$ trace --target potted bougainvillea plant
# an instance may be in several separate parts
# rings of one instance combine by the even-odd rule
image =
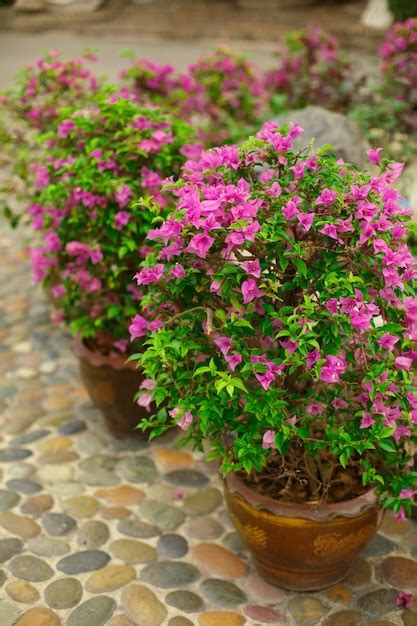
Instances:
[[[381,150],[370,150],[369,159],[381,169],[375,176],[358,170],[323,150],[291,150],[292,142],[303,130],[294,125],[280,129],[270,122],[240,147],[225,146],[203,153],[199,161],[187,164],[173,190],[177,197],[176,211],[147,237],[157,245],[135,277],[139,289],[147,288],[141,304],[159,327],[150,333],[139,361],[148,379],[139,395],[160,408],[141,424],[157,435],[174,426],[184,431],[184,441],[205,452],[209,460],[219,459],[225,482],[226,502],[238,531],[251,550],[260,574],[275,585],[302,590],[314,589],[335,583],[346,575],[355,556],[376,533],[383,507],[391,507],[400,519],[410,512],[417,483],[412,461],[417,441],[417,392],[413,364],[416,358],[417,309],[415,260],[405,242],[409,213],[399,203],[399,194],[390,186],[401,170],[400,164],[382,162]],[[145,335],[147,322],[139,312],[131,325]]]
[[[138,259],[150,250],[145,243],[138,251],[137,242],[143,241],[154,216],[152,206],[157,199],[159,206],[165,207],[169,197],[159,191],[163,178],[177,174],[185,158],[181,153],[190,136],[188,126],[156,110],[142,108],[125,92],[118,94],[105,90],[97,93],[93,105],[80,109],[63,110],[56,130],[44,136],[44,157],[36,164],[34,185],[37,190],[28,211],[38,241],[32,244],[31,253],[35,281],[42,283],[54,304],[56,320],[65,322],[75,336],[74,349],[80,360],[82,377],[93,400],[102,410],[114,432],[122,434],[132,430],[147,409],[133,403],[137,384],[137,373],[132,366],[125,366],[129,345],[126,339],[129,321],[142,294],[129,280],[137,267]]]
[[[178,117],[192,123],[206,147],[210,147],[239,140],[259,125],[259,117],[265,113],[267,98],[260,74],[254,65],[242,55],[225,48],[219,48],[190,66],[183,72],[178,73],[171,64],[157,64],[144,59],[134,60],[129,68],[123,72],[122,77],[127,81],[128,87],[143,104],[154,103]]]

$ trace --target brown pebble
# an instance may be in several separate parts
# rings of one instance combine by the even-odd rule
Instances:
[[[37,607],[29,610],[25,613],[15,622],[14,626],[59,626],[61,622],[58,616],[54,612],[49,609],[42,607]]]
[[[211,575],[234,579],[244,576],[248,570],[246,563],[230,551],[214,543],[204,542],[194,547],[192,550],[193,557],[198,561],[201,568]]]
[[[109,565],[94,573],[90,576],[85,585],[86,590],[92,593],[100,593],[117,589],[124,586],[128,583],[136,578],[136,572],[135,568],[129,565]]]
[[[385,579],[392,585],[401,588],[417,587],[417,562],[408,558],[400,557],[388,557],[383,562],[381,568]]]
[[[100,489],[95,492],[95,496],[106,500],[113,505],[118,506],[132,505],[137,503],[145,497],[145,493],[141,490],[129,485],[123,485],[112,488]]]
[[[123,519],[132,515],[132,511],[123,507],[108,507],[101,510],[101,516],[105,519]]]
[[[242,626],[246,621],[243,616],[233,612],[225,611],[209,611],[199,616],[198,623],[202,626]]]
[[[5,589],[9,596],[13,599],[18,602],[31,604],[40,599],[40,595],[37,589],[33,586],[27,582],[20,580],[13,580],[6,585]]]
[[[50,495],[46,494],[44,495],[40,495],[29,497],[26,501],[21,507],[21,512],[26,515],[30,515],[34,517],[38,517],[48,510],[53,507],[54,501]]]
[[[7,512],[2,512],[0,515],[0,526],[1,526],[13,534],[26,539],[33,538],[40,534],[41,530],[40,526],[30,518],[19,516],[13,513]]]
[[[154,452],[154,457],[157,463],[163,466],[165,469],[170,470],[187,467],[194,465],[194,460],[192,456],[189,452],[177,450],[169,449],[159,449]]]
[[[119,614],[112,617],[108,623],[107,626],[134,626],[134,622],[131,621],[127,616],[123,614]]]
[[[332,602],[346,605],[347,607],[350,603],[351,599],[351,595],[348,589],[343,585],[336,585],[331,587],[325,591],[326,597],[330,599]]]
[[[71,438],[63,436],[57,436],[45,440],[41,442],[36,446],[39,452],[44,453],[51,453],[60,452],[67,449],[72,447],[72,442]]]

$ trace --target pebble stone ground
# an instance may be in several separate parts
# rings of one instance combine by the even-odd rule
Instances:
[[[0,626],[134,626],[233,626],[271,624],[304,626],[417,625],[417,611],[395,608],[399,589],[417,590],[417,524],[413,521],[398,523],[387,516],[376,539],[356,562],[346,581],[320,593],[294,594],[273,588],[257,577],[248,554],[232,526],[224,508],[220,483],[215,470],[187,451],[177,450],[171,438],[148,444],[133,439],[115,440],[108,434],[97,410],[93,407],[79,381],[76,358],[71,353],[69,336],[49,321],[48,306],[42,293],[31,285],[30,271],[21,241],[2,223],[0,227],[0,442]]]

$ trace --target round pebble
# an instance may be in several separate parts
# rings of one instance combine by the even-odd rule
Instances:
[[[369,562],[362,558],[357,558],[353,563],[352,567],[347,577],[345,578],[344,583],[353,586],[363,586],[367,584],[371,581],[372,575],[372,568]]]
[[[55,613],[48,609],[43,607],[37,607],[29,610],[20,617],[14,626],[59,626],[61,622],[59,618]]]
[[[377,534],[373,540],[365,547],[361,554],[368,557],[381,556],[385,555],[398,549],[398,545],[393,541],[383,536],[384,535]]]
[[[62,504],[63,509],[73,516],[82,518],[85,517],[92,517],[96,512],[98,508],[98,503],[93,497],[89,496],[75,496],[77,497],[70,498],[63,501]]]
[[[77,496],[84,493],[85,489],[84,485],[77,482],[63,482],[53,485],[47,490],[54,495],[61,497],[68,497]]]
[[[47,580],[52,577],[54,573],[50,566],[44,561],[36,557],[25,555],[16,557],[9,563],[9,569],[14,576],[30,582],[41,582]]]
[[[396,605],[396,601],[399,591],[391,588],[382,588],[368,593],[359,598],[358,605],[359,610],[373,618],[381,617],[395,609]]]
[[[27,582],[20,580],[13,580],[6,585],[6,592],[14,601],[28,604],[32,604],[38,601],[40,597],[38,590],[33,586]]]
[[[312,626],[319,623],[322,618],[330,611],[328,609],[318,598],[301,595],[296,595],[291,598],[288,605],[291,615],[294,619],[295,623],[301,626]]]
[[[110,559],[110,556],[104,552],[99,550],[89,550],[76,553],[63,558],[57,563],[56,568],[64,573],[68,575],[74,575],[99,569],[107,564]]]
[[[344,611],[339,611],[328,616],[323,623],[323,626],[366,626],[362,615],[356,611],[352,610],[348,610]]]
[[[70,547],[67,543],[63,541],[58,539],[54,539],[43,537],[37,537],[37,538],[29,540],[26,545],[29,550],[39,556],[51,557],[54,556],[62,556],[66,554],[70,551]]]
[[[210,611],[205,613],[200,616],[198,622],[199,626],[243,626],[246,621],[243,616],[233,612],[227,611]]]
[[[18,494],[11,491],[0,489],[0,512],[9,510],[18,504],[21,498]]]
[[[164,448],[165,449],[156,450],[154,453],[154,457],[158,463],[166,469],[172,469],[172,470],[185,467],[189,467],[194,465],[194,460],[192,456],[189,452],[182,450],[178,450],[174,449]]]
[[[146,563],[155,560],[157,555],[155,548],[143,542],[130,539],[119,539],[110,543],[109,550],[114,557],[128,563],[134,564],[137,563]]]
[[[185,555],[188,551],[188,544],[185,538],[178,534],[168,533],[160,537],[157,543],[157,549],[159,553],[166,557],[171,558],[180,558]]]
[[[54,581],[47,586],[44,593],[45,599],[49,606],[55,609],[67,609],[76,606],[81,600],[83,592],[81,583],[77,579],[68,577],[60,579]]]
[[[383,562],[381,567],[383,575],[387,582],[394,586],[410,588],[408,587],[417,587],[417,562],[403,557],[388,557]]]
[[[28,498],[21,507],[20,511],[26,515],[30,515],[34,517],[40,517],[44,513],[52,508],[54,502],[52,498],[49,494],[44,494]]]
[[[174,561],[160,561],[148,564],[142,571],[140,577],[144,581],[160,588],[182,587],[196,581],[199,577],[199,571],[193,565],[186,563]]]
[[[127,481],[135,483],[151,483],[158,475],[155,464],[150,458],[143,456],[135,456],[131,457],[128,457],[120,461],[117,465],[117,472]]]
[[[13,626],[21,611],[21,609],[15,605],[2,601],[4,602],[0,602],[0,622],[1,626]]]
[[[99,486],[110,486],[115,485],[120,482],[119,477],[113,472],[109,470],[102,469],[98,469],[93,473],[85,473],[80,476],[80,480],[87,485],[96,487]]]
[[[109,470],[107,471],[113,470],[116,464],[117,460],[116,458],[108,455],[102,454],[97,454],[91,456],[87,458],[79,464],[79,469],[88,472],[93,472],[100,469]]]
[[[17,447],[33,443],[49,435],[50,431],[46,429],[40,429],[27,433],[25,433],[14,438],[8,443],[10,447]]]
[[[78,545],[91,549],[99,547],[106,543],[110,536],[110,533],[108,527],[104,522],[92,520],[84,523],[78,531],[77,541]]]
[[[25,539],[32,538],[38,535],[42,531],[38,524],[29,518],[16,515],[7,511],[0,513],[0,525],[8,531]]]
[[[64,482],[71,481],[74,475],[74,468],[70,466],[62,465],[64,466],[58,466],[50,467],[48,466],[40,468],[37,473],[42,482],[55,484]]]
[[[92,593],[100,593],[117,589],[124,586],[136,578],[136,571],[131,565],[108,565],[91,575],[87,581],[85,586],[86,590]]]
[[[177,529],[182,524],[185,519],[183,511],[176,507],[156,500],[146,499],[141,502],[140,507],[140,512],[146,520],[152,524],[154,524],[164,531],[172,531]]]
[[[243,541],[237,532],[232,531],[225,536],[222,540],[224,546],[233,552],[238,554],[245,553],[247,548]]]
[[[79,605],[69,616],[65,626],[104,626],[113,613],[116,606],[116,601],[108,596],[101,595],[103,596],[94,597]]]
[[[201,487],[205,485],[209,482],[208,478],[203,474],[195,470],[187,469],[178,469],[180,470],[175,470],[168,473],[164,476],[164,479],[171,484],[182,487],[196,488]]]
[[[42,486],[40,484],[33,481],[27,480],[12,479],[7,482],[6,485],[7,488],[13,491],[20,492],[26,494],[32,494],[36,493],[41,490],[42,490]]]
[[[203,540],[214,539],[220,536],[224,532],[224,528],[214,519],[209,517],[198,517],[187,520],[186,532],[191,538]]]
[[[153,537],[160,534],[160,530],[155,526],[151,524],[142,521],[137,518],[133,518],[129,519],[124,519],[120,521],[117,527],[118,531],[123,534],[131,537],[142,538],[148,538]]]
[[[61,513],[48,513],[42,516],[41,521],[43,527],[48,534],[54,536],[63,536],[67,535],[71,533],[75,530],[76,526],[76,521],[68,515]]]
[[[0,540],[0,562],[3,563],[22,551],[23,543],[20,539],[16,538],[8,538]]]
[[[200,588],[205,598],[213,604],[225,608],[234,608],[248,601],[245,593],[235,585],[233,583],[219,579],[206,579],[201,583]]]
[[[109,503],[118,506],[134,505],[144,498],[145,493],[141,490],[129,485],[122,485],[117,487],[97,490],[94,495],[99,498],[104,499]]]
[[[177,609],[188,613],[200,611],[204,608],[204,603],[200,596],[192,592],[184,590],[179,590],[168,593],[165,598],[165,602],[169,605]]]
[[[236,579],[245,575],[248,571],[246,563],[236,555],[221,546],[214,543],[205,543],[195,546],[192,550],[193,557],[195,558],[204,572],[224,578]]]
[[[72,435],[84,431],[86,428],[86,423],[81,420],[73,420],[66,423],[59,427],[58,432],[61,435]]]
[[[27,458],[32,455],[32,451],[27,449],[13,447],[9,448],[0,450],[0,463],[4,463],[15,462],[20,461]]]
[[[211,513],[217,509],[223,501],[222,495],[219,489],[212,487],[207,487],[187,496],[184,501],[184,509],[186,513],[192,516],[207,515]]]
[[[168,613],[166,607],[160,602],[155,594],[151,590],[144,586],[138,584],[134,584],[123,590],[121,597],[121,603],[128,616],[132,619],[137,626],[161,626],[164,622]]]

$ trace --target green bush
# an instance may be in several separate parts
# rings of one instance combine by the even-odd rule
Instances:
[[[396,20],[402,21],[410,17],[417,17],[417,0],[389,0],[389,6],[390,10],[393,14]]]

